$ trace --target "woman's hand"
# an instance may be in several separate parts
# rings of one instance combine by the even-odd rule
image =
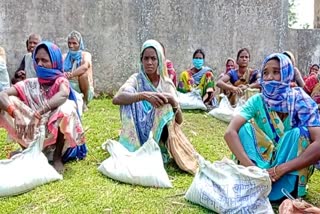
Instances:
[[[14,121],[16,133],[19,139],[23,139],[21,138],[26,135],[26,131],[27,125],[23,117],[23,116],[19,110],[15,110],[14,113],[14,119],[15,117]]]
[[[174,99],[173,95],[169,93],[162,93],[167,99],[169,104],[170,104],[173,108],[178,106],[178,102]]]
[[[298,86],[296,82],[290,82],[290,86],[291,88],[296,87]]]
[[[233,86],[232,91],[233,93],[237,93],[236,94],[241,96],[243,94],[243,90],[239,87]]]
[[[267,170],[269,174],[269,176],[272,182],[276,182],[278,180],[286,173],[283,169],[283,165],[279,165],[277,166],[276,166]]]
[[[146,100],[151,103],[152,106],[156,108],[163,106],[164,104],[168,104],[168,100],[164,94],[156,92],[145,92],[147,93],[145,97],[145,101]]]
[[[239,88],[243,91],[244,91],[250,87],[247,85],[240,85]]]
[[[73,77],[73,76],[72,72],[66,72],[64,73],[66,78],[68,79],[72,79]]]
[[[35,131],[40,124],[40,119],[36,117],[33,117],[27,127],[26,134],[27,134],[27,138],[29,139],[33,139],[34,137]]]

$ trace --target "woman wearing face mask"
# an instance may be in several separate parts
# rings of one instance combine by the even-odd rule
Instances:
[[[253,88],[259,88],[259,85],[257,81],[259,77],[259,73],[258,70],[256,70],[249,68],[250,54],[248,49],[247,48],[243,48],[238,51],[237,58],[238,69],[233,69],[228,72],[228,73],[218,80],[217,85],[217,86],[223,90],[228,91],[229,91],[228,99],[229,99],[231,105],[235,105],[237,101],[237,96],[243,96],[246,89]],[[231,84],[228,84],[229,80]]]
[[[291,88],[290,84],[294,76],[294,68],[289,58],[282,53],[276,53],[268,56],[264,61],[262,68],[261,86],[262,92],[251,97],[246,103],[238,114],[233,118],[228,127],[224,137],[230,149],[241,165],[248,166],[256,166],[267,170],[273,183],[269,199],[273,201],[278,200],[284,197],[281,189],[284,188],[296,197],[303,197],[306,193],[306,185],[313,170],[313,166],[320,158],[320,118],[318,108],[315,102],[299,87]]]
[[[77,103],[73,92],[68,81],[65,77],[63,71],[63,63],[60,49],[54,44],[50,42],[41,42],[35,49],[33,53],[34,66],[37,74],[37,78],[29,78],[23,81],[18,82],[12,87],[0,93],[0,108],[9,114],[0,114],[0,127],[4,127],[7,130],[10,137],[19,143],[23,149],[28,147],[29,143],[34,139],[34,135],[40,123],[46,125],[46,137],[44,143],[44,153],[53,154],[53,166],[58,172],[63,173],[64,169],[63,163],[73,159],[81,159],[85,157],[87,152],[84,140],[84,133],[78,112]]]
[[[80,33],[76,31],[72,31],[68,36],[68,45],[69,49],[68,53],[64,57],[64,67],[65,75],[69,80],[72,88],[79,93],[83,93],[84,109],[85,111],[87,103],[92,100],[94,95],[93,77],[92,64],[92,57],[90,53],[84,50],[84,43],[82,37]]]
[[[211,68],[206,66],[204,66],[205,55],[202,49],[198,49],[194,52],[193,57],[193,67],[187,70],[182,72],[180,76],[177,90],[183,93],[186,93],[191,91],[196,88],[199,89],[204,103],[208,105],[212,105],[212,102],[214,98],[215,93],[215,86],[213,73]]]

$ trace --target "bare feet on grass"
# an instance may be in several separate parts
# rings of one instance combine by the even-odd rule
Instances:
[[[63,174],[65,170],[64,164],[63,164],[61,160],[56,160],[53,162],[53,166],[59,174]]]

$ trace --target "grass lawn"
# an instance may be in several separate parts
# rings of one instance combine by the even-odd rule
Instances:
[[[182,194],[187,191],[193,179],[192,176],[181,171],[173,164],[169,164],[166,168],[169,176],[172,181],[174,188],[170,189],[166,189],[148,188],[121,183],[108,178],[97,171],[98,165],[109,156],[107,152],[101,149],[101,144],[106,140],[111,138],[117,139],[120,129],[119,110],[118,106],[113,106],[110,99],[99,99],[91,102],[89,106],[89,111],[85,113],[83,121],[85,128],[89,128],[86,136],[88,146],[90,150],[88,156],[85,160],[66,164],[66,171],[64,175],[64,180],[41,186],[27,193],[17,196],[5,198],[0,198],[0,213],[104,213],[207,213],[211,211],[188,202],[184,199]],[[223,136],[226,127],[226,123],[221,122],[210,116],[206,113],[198,111],[188,111],[184,113],[183,130],[197,150],[203,157],[211,161],[220,160],[225,156],[229,158],[230,153],[224,141]],[[307,200],[320,207],[320,174],[317,170],[311,178]],[[9,150],[13,149],[14,145],[5,143],[0,143],[0,158],[4,160]],[[5,142],[6,136],[5,131],[1,130],[0,135],[1,142]]]

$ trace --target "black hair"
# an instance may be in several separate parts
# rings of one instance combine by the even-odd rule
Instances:
[[[317,68],[318,66],[318,70],[320,68],[318,64],[313,64],[311,67],[311,68],[316,66]]]
[[[249,57],[250,60],[250,53],[248,49],[247,48],[243,48],[239,50],[237,54],[237,60],[239,60],[240,54],[244,51],[246,51],[248,53]]]
[[[202,49],[198,49],[194,51],[196,52],[193,53],[193,58],[195,58],[195,56],[197,53],[201,53],[203,57],[204,60],[205,58],[205,54],[203,50]]]
[[[146,49],[151,48],[155,50],[157,57],[158,61],[159,59],[159,58],[156,48],[152,46],[150,46],[146,48],[142,51],[140,58],[141,62],[142,62],[143,55]]]
[[[291,55],[286,52],[283,52],[283,54],[287,56],[290,60],[292,60],[291,56],[289,56]]]

